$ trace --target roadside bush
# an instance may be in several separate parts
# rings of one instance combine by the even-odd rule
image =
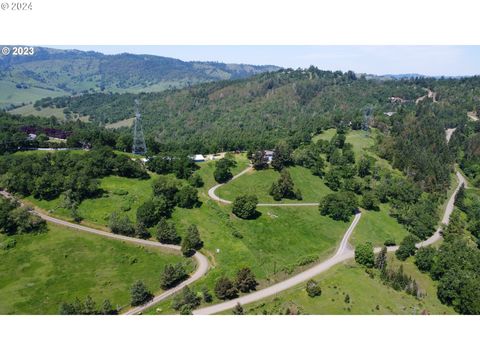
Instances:
[[[415,255],[415,263],[418,269],[423,272],[430,272],[435,262],[435,257],[437,253],[436,249],[432,247],[423,247],[419,248]]]
[[[191,314],[192,310],[199,306],[201,301],[200,297],[198,297],[187,285],[179,294],[174,297],[172,304],[172,308],[175,310],[180,311],[182,315]]]
[[[115,212],[110,215],[109,222],[109,226],[112,232],[118,234],[120,234],[128,236],[133,236],[135,233],[135,228],[131,221],[130,220],[127,215],[120,216]]]
[[[396,246],[396,241],[393,239],[388,239],[384,241],[384,246],[390,247],[391,246]]]
[[[372,243],[368,242],[366,242],[355,247],[355,260],[358,264],[368,267],[366,268],[371,268],[374,266],[375,262],[375,258]]]
[[[161,276],[161,283],[160,281],[161,288],[165,290],[173,287],[177,285],[181,282],[188,277],[188,275],[184,267],[181,263],[178,263],[174,265],[166,264],[163,272]]]
[[[256,208],[258,203],[258,198],[254,195],[243,195],[237,197],[234,201],[232,211],[235,215],[242,219],[250,219],[254,218],[257,214]]]
[[[161,218],[157,226],[157,238],[159,242],[166,244],[174,244],[178,245],[181,241],[181,239],[177,232],[175,225],[172,221],[170,221],[165,218]]]
[[[137,223],[135,227],[135,236],[142,239],[146,239],[150,238],[151,234],[150,233],[143,223]]]
[[[398,259],[402,261],[406,260],[409,257],[415,255],[415,253],[417,249],[415,245],[416,243],[420,242],[420,240],[417,236],[413,235],[407,235],[403,240],[395,254]]]
[[[235,285],[238,290],[245,293],[256,290],[255,289],[258,284],[253,273],[250,268],[243,268],[237,272],[236,280],[235,281]]]
[[[132,285],[131,290],[131,305],[133,306],[137,306],[145,303],[149,301],[149,300],[153,298],[153,294],[148,290],[145,284],[141,281],[137,281]]]
[[[309,297],[315,297],[320,296],[322,292],[320,287],[318,283],[315,280],[311,279],[313,280],[309,280],[306,285],[306,291]]]
[[[238,291],[236,287],[234,285],[231,280],[225,277],[221,277],[217,282],[214,290],[217,297],[221,300],[232,299],[237,297],[238,295]]]
[[[181,244],[181,250],[184,256],[191,256],[196,252],[194,251],[200,249],[203,245],[203,243],[200,237],[200,235],[196,226],[197,225],[191,225],[187,230],[187,235],[182,239]]]

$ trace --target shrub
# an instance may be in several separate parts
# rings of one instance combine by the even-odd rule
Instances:
[[[233,315],[244,315],[244,310],[240,303],[239,304],[238,302],[232,311]]]
[[[368,242],[365,243],[357,246],[356,245],[355,252],[355,260],[358,264],[368,267],[366,268],[371,268],[374,266],[375,260],[374,252],[372,243]]]
[[[177,193],[175,198],[176,200],[177,206],[181,207],[182,208],[192,208],[198,205],[199,203],[198,194],[198,190],[193,187],[189,185],[186,185],[181,188]]]
[[[196,188],[199,188],[204,186],[204,182],[202,178],[199,174],[194,173],[189,177],[188,182],[190,185]]]
[[[200,299],[187,285],[179,294],[174,297],[172,304],[172,308],[177,311],[180,310],[182,315],[191,313],[191,311],[200,305]]]
[[[217,297],[221,300],[232,299],[237,297],[238,295],[238,291],[236,287],[234,285],[231,280],[225,277],[221,277],[217,282],[214,290]]]
[[[232,212],[240,218],[245,219],[250,219],[255,217],[257,213],[256,208],[258,202],[258,198],[254,195],[243,195],[238,197],[234,200],[233,205]]]
[[[131,290],[131,305],[133,306],[137,306],[145,303],[150,300],[153,296],[151,292],[147,289],[146,285],[141,281],[137,281],[132,285]]]
[[[164,218],[161,218],[157,226],[157,238],[159,242],[166,244],[179,244],[181,240],[180,236],[178,234],[174,223]]]
[[[256,287],[258,284],[253,273],[250,268],[243,268],[237,272],[236,280],[235,281],[235,285],[238,290],[245,293],[248,292],[253,291],[257,288]]]
[[[416,250],[417,250],[415,244],[421,240],[416,236],[414,235],[407,235],[403,240],[395,254],[398,259],[403,261],[407,259],[409,257],[415,254]]]
[[[161,283],[160,281],[161,288],[165,290],[174,287],[188,277],[188,275],[184,267],[181,263],[178,263],[174,265],[167,264],[165,267],[163,272],[161,276]]]
[[[395,240],[390,238],[391,239],[386,239],[384,242],[384,246],[390,247],[391,246],[396,246],[396,244]]]
[[[430,272],[433,266],[435,261],[435,257],[437,253],[436,249],[432,247],[422,247],[420,248],[419,248],[415,255],[415,263],[418,269],[423,272]]]
[[[318,283],[315,280],[311,279],[313,280],[309,280],[306,285],[306,291],[309,297],[316,297],[321,295],[322,292],[320,287]]]
[[[378,201],[373,191],[368,191],[363,194],[361,202],[361,205],[364,209],[369,210],[379,210]]]
[[[115,212],[110,215],[109,222],[109,226],[112,232],[118,234],[126,235],[127,236],[131,236],[135,234],[135,228],[131,221],[130,220],[127,215],[120,216]]]

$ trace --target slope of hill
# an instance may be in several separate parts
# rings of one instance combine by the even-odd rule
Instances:
[[[373,117],[370,126],[379,126],[383,131],[401,119],[408,112],[415,112],[418,107],[427,107],[436,121],[446,128],[453,128],[466,119],[466,113],[477,108],[480,101],[480,77],[457,79],[418,78],[405,80],[369,80],[364,77],[357,77],[352,71],[348,73],[325,71],[312,67],[298,70],[285,69],[261,74],[245,79],[219,81],[200,84],[183,89],[168,90],[159,93],[89,94],[73,97],[63,97],[38,101],[37,107],[67,108],[67,112],[89,117],[91,121],[104,124],[111,124],[134,116],[134,99],[140,99],[144,129],[147,135],[159,142],[168,150],[175,147],[198,153],[208,153],[227,150],[266,148],[272,148],[279,139],[286,139],[295,147],[323,129],[340,125],[361,129],[364,122],[366,108],[373,109]],[[417,105],[416,100],[426,94],[428,89],[438,94],[435,104],[425,100]]]
[[[162,91],[169,88],[182,87],[197,83],[210,81],[243,78],[263,72],[279,70],[277,66],[259,66],[240,64],[228,64],[213,62],[185,62],[177,59],[150,55],[137,55],[131,54],[105,55],[97,52],[73,50],[62,50],[37,47],[34,56],[0,56],[0,105],[19,104],[34,101],[47,96],[74,95],[78,93],[89,91],[136,92]]]

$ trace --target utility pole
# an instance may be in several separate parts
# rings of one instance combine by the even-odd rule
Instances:
[[[136,155],[145,155],[147,151],[145,140],[142,127],[141,120],[141,116],[139,108],[140,102],[137,100],[135,100],[135,112],[134,131],[133,140],[132,153]]]

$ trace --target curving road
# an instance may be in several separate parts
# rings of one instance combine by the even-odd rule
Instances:
[[[48,222],[78,230],[110,238],[116,240],[147,246],[159,248],[171,251],[180,252],[181,250],[180,246],[167,244],[126,236],[92,228],[52,217],[44,213],[33,210],[31,211]],[[129,309],[125,314],[137,314],[163,300],[204,276],[207,272],[209,268],[209,264],[208,260],[204,255],[197,251],[193,256],[193,257],[197,263],[197,267],[194,273],[186,280],[175,287],[164,292],[156,296],[149,302],[143,305]],[[0,191],[0,195],[9,198],[13,198],[12,195],[5,191]]]
[[[318,275],[326,271],[335,265],[350,259],[354,258],[354,250],[350,248],[348,241],[361,217],[361,212],[358,212],[344,235],[340,244],[335,254],[328,259],[292,277],[271,286],[235,299],[214,305],[198,309],[192,312],[195,315],[209,315],[225,311],[234,308],[237,304],[244,305],[255,302],[274,295],[297,285],[301,284]],[[442,224],[448,225],[450,216],[454,209],[455,197],[461,186],[466,184],[466,180],[458,170],[456,174],[458,180],[458,184],[448,201],[442,219]],[[440,226],[433,235],[424,241],[417,244],[417,248],[430,245],[441,239],[441,232],[442,226]],[[215,190],[224,184],[218,184],[210,189],[208,193],[212,199],[227,204],[232,203],[227,200],[221,199],[215,194]],[[448,142],[455,129],[448,129],[446,132],[446,140]],[[233,180],[250,171],[251,165],[232,179]],[[387,247],[387,252],[392,252],[397,250],[398,246]],[[378,247],[373,250],[376,253],[380,252],[382,248]],[[267,203],[262,206],[272,206]]]
[[[231,309],[238,304],[245,305],[268,297],[302,283],[322,273],[341,262],[354,258],[354,251],[349,245],[349,240],[362,215],[360,211],[355,214],[354,219],[345,233],[337,250],[332,257],[292,277],[271,286],[226,302],[195,310],[192,314],[201,315],[213,314]],[[180,251],[180,246],[159,243],[112,233],[58,219],[38,211],[32,210],[37,215],[49,222],[121,241],[176,251]],[[175,287],[156,296],[149,302],[140,306],[132,308],[124,313],[128,315],[137,314],[154,305],[164,300],[205,275],[209,268],[208,259],[202,254],[196,251],[194,258],[198,265],[195,273],[186,280]],[[459,182],[447,203],[442,219],[442,224],[447,225],[454,208],[454,203],[456,195],[462,185],[466,185],[466,181],[463,175],[457,170],[456,175]],[[415,246],[419,247],[431,245],[441,239],[441,227],[439,227],[433,235]],[[208,195],[214,200],[224,204],[231,204],[231,202],[216,196],[215,191],[225,184],[217,184],[208,190]],[[294,204],[282,203],[262,203],[257,206],[318,206],[318,203],[298,203]],[[250,165],[245,169],[230,180],[234,180],[250,171],[253,167]],[[446,129],[446,140],[449,141],[455,129]],[[0,195],[11,199],[12,195],[5,191],[0,191]],[[388,252],[396,251],[399,246],[387,247]],[[375,253],[382,251],[379,247],[374,249]]]
[[[304,202],[300,203],[258,203],[257,206],[262,207],[289,207],[318,206],[320,203],[311,203]],[[208,194],[210,198],[218,202],[225,204],[232,204],[232,201],[221,198],[215,193],[217,189],[226,184],[227,183],[219,183],[208,190]],[[245,174],[249,172],[254,168],[251,164],[248,167],[236,175],[231,178],[228,182],[230,182]]]

